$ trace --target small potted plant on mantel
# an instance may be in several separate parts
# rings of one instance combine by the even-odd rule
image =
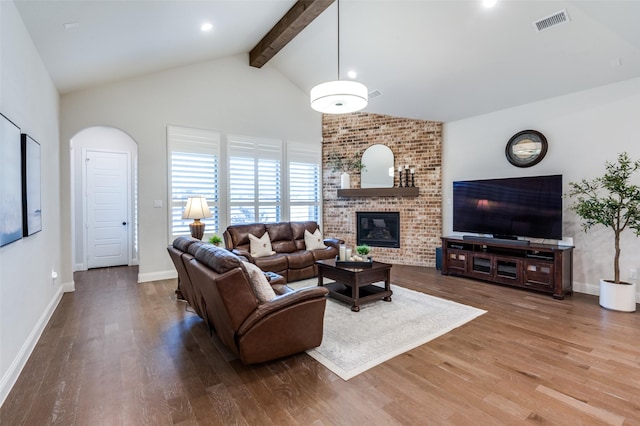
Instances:
[[[360,171],[366,167],[361,161],[361,157],[358,153],[354,153],[352,157],[343,157],[336,153],[334,153],[329,155],[327,164],[331,167],[333,172],[342,171],[341,177],[341,189],[350,189],[350,178],[349,171]]]
[[[640,236],[640,186],[631,183],[631,178],[640,168],[640,160],[632,162],[627,152],[620,153],[616,163],[605,162],[606,171],[604,175],[589,181],[584,179],[580,182],[570,182],[570,191],[568,195],[576,199],[570,207],[583,220],[582,227],[585,232],[595,225],[603,225],[612,229],[614,233],[614,279],[600,279],[600,305],[605,308],[627,312],[636,312],[636,283],[628,283],[620,280],[620,236],[623,231],[628,228],[634,232],[636,236]]]

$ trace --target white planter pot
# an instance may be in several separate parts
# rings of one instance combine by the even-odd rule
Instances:
[[[634,283],[617,284],[601,279],[600,282],[600,293],[599,304],[604,308],[617,311],[628,312],[636,312],[636,284]]]
[[[340,177],[341,187],[341,189],[350,189],[350,176],[347,172],[343,172]]]

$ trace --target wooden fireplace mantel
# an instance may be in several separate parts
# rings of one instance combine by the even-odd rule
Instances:
[[[343,189],[337,189],[337,196],[342,198],[351,197],[415,197],[419,195],[419,187],[394,187],[390,188],[365,188]]]

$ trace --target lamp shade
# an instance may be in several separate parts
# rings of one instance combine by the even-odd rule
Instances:
[[[209,208],[204,196],[199,196],[195,197],[189,197],[184,211],[182,217],[184,219],[199,219],[212,217],[212,214]]]
[[[366,107],[368,103],[368,91],[366,86],[360,83],[353,81],[336,80],[317,85],[310,90],[310,102],[313,109],[320,112],[330,114],[341,114],[355,112],[360,110]]]

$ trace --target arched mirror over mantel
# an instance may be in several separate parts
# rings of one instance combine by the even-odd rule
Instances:
[[[362,162],[365,168],[361,172],[361,188],[390,188],[394,186],[394,155],[390,148],[382,144],[374,144],[366,149],[362,156]]]

